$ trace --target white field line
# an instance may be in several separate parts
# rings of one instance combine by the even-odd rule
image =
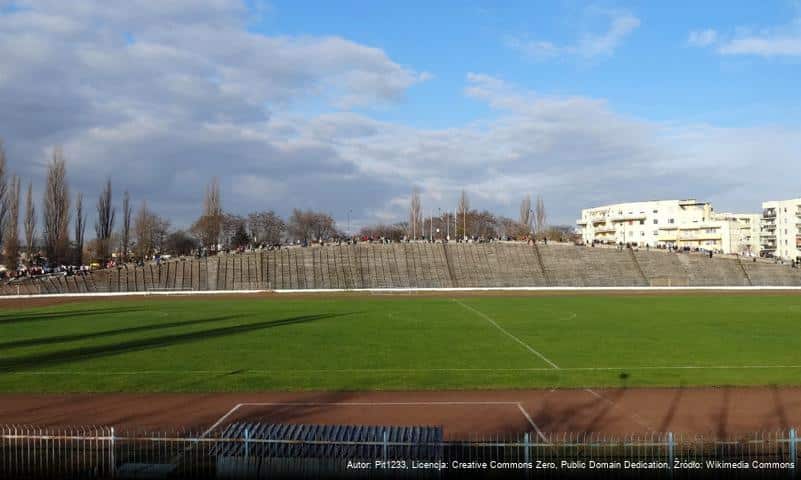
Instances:
[[[548,364],[554,369],[559,369],[560,367],[541,353],[506,330],[490,317],[482,312],[456,299],[453,299],[454,302],[460,305],[464,308],[474,313],[489,322],[507,336],[525,348],[531,353],[535,355]]]
[[[335,373],[391,373],[456,372],[538,372],[554,371],[552,367],[522,367],[518,368],[424,368],[416,369],[412,368],[366,369],[316,369],[294,370],[272,370],[250,369],[236,370],[237,374],[245,375],[250,374],[274,374]],[[703,370],[707,369],[726,370],[771,369],[801,369],[801,365],[717,365],[707,366],[695,365],[693,366],[645,366],[623,367],[560,367],[559,371],[627,371],[650,370]],[[150,374],[179,375],[224,375],[231,374],[232,370],[153,370],[131,371],[89,371],[72,370],[68,371],[34,371],[0,372],[0,375],[95,375],[99,376],[110,375],[146,375]]]
[[[524,342],[504,329],[499,325],[490,317],[482,312],[454,298],[453,301],[470,310],[488,321],[505,334],[550,365],[553,370],[563,370],[556,364]],[[614,402],[604,397],[593,389],[587,388],[586,391],[601,400],[607,403],[613,408],[616,406]],[[636,413],[626,412],[633,420],[641,426],[650,430],[654,430],[642,420]]]
[[[542,441],[547,442],[547,439],[524,408],[520,402],[508,401],[433,401],[419,402],[409,401],[407,402],[270,402],[240,403],[236,405],[221,417],[208,429],[202,434],[200,438],[204,438],[218,427],[234,413],[244,407],[264,407],[274,406],[307,407],[333,406],[350,407],[394,407],[417,406],[515,406],[525,418],[528,423],[535,431]]]
[[[394,293],[437,292],[501,292],[505,291],[536,292],[657,292],[668,291],[672,292],[713,291],[801,291],[801,286],[732,286],[646,287],[636,287],[469,287],[447,288],[374,288],[352,289],[294,289],[272,290],[268,289],[246,290],[168,291],[136,292],[108,292],[16,295],[0,296],[0,300],[48,298],[99,297],[153,296],[180,296],[203,295],[276,293],[282,294],[305,293]]]

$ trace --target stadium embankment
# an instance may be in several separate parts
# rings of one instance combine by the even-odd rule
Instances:
[[[411,243],[336,245],[304,248],[294,247],[201,258],[184,258],[136,267],[132,265],[94,272],[90,275],[68,277],[48,276],[2,285],[0,293],[6,295],[205,291],[282,290],[429,289],[470,289],[520,287],[786,287],[801,286],[801,270],[769,262],[687,253],[674,253],[658,250],[642,250],[595,248],[563,244],[533,245],[511,242],[489,243]]]

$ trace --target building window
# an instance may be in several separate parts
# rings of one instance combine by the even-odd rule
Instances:
[[[668,221],[669,224],[673,224],[675,223],[675,219],[674,218],[670,218]]]
[[[639,221],[640,225],[644,225],[645,221],[643,220],[641,220]]]
[[[654,225],[658,224],[658,219],[654,219],[653,222],[653,224],[656,224]]]

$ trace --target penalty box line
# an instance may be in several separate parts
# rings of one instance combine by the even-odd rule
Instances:
[[[494,326],[500,331],[528,350],[528,351],[544,361],[551,366],[553,370],[562,370],[559,366],[541,353],[502,327],[492,318],[479,310],[456,299],[451,299],[456,303],[486,320]],[[616,406],[615,402],[605,397],[598,392],[590,388],[586,388],[585,391],[593,396],[606,403],[612,407]],[[646,424],[640,416],[635,413],[628,412],[629,417],[642,427],[653,430],[650,426]]]
[[[479,316],[487,321],[501,332],[507,336],[552,367],[554,369],[560,369],[560,367],[544,355],[502,327],[494,320],[483,312],[456,299],[451,299],[457,304]]]
[[[367,407],[390,406],[483,406],[512,406],[516,407],[536,433],[539,438],[544,442],[548,441],[544,434],[536,424],[520,402],[510,401],[430,401],[426,402],[262,402],[250,403],[246,402],[237,404],[222,416],[199,437],[205,438],[222,424],[235,413],[244,407],[279,406],[313,407],[320,406]]]

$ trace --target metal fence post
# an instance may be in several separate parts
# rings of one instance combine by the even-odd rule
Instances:
[[[669,466],[671,477],[673,473],[674,457],[674,437],[672,432],[668,432],[668,438],[667,436],[668,444],[668,456]]]
[[[384,462],[388,462],[388,433],[386,429],[384,429],[383,432],[383,448],[382,446],[383,454],[383,458]]]
[[[791,428],[789,432],[789,462],[793,463],[793,468],[791,472],[791,476],[795,477],[795,473],[797,468],[796,464],[797,462],[797,433],[795,428]]]
[[[527,466],[531,460],[530,449],[531,445],[530,438],[530,433],[524,433],[524,462]],[[525,470],[525,478],[530,478],[531,474],[531,469],[527,468]]]
[[[244,432],[245,442],[244,446],[245,448],[245,465],[249,467],[249,429],[245,428]]]
[[[116,475],[115,448],[115,431],[114,427],[110,427],[110,439],[109,458],[110,474],[113,479]]]

